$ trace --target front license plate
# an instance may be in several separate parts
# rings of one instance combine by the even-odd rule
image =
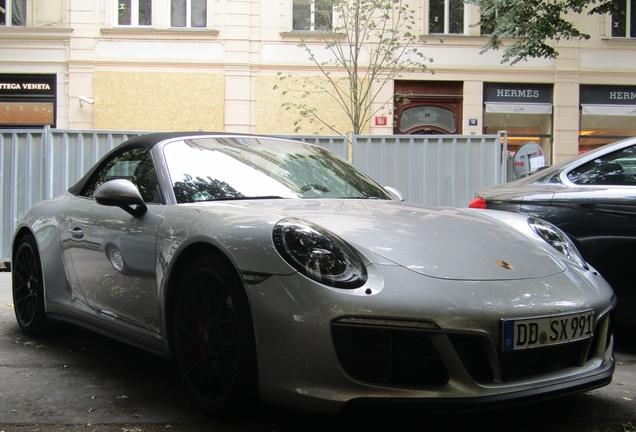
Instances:
[[[580,313],[547,317],[511,320],[503,320],[503,351],[511,351],[541,347],[566,343],[591,338],[593,334],[594,324],[594,311],[588,311]]]

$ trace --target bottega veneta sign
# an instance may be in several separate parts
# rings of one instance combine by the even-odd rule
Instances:
[[[55,98],[56,94],[56,85],[57,79],[55,74],[0,74],[0,98],[12,98],[13,101],[16,98]]]
[[[17,90],[51,90],[50,84],[44,83],[0,83],[0,89]]]

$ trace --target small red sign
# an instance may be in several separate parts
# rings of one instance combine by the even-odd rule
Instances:
[[[387,117],[385,116],[375,116],[375,125],[378,126],[387,126]]]

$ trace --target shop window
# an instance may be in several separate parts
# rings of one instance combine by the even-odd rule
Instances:
[[[152,25],[152,0],[116,0],[117,8],[118,26],[148,26]]]
[[[584,152],[609,143],[636,135],[636,86],[616,85],[580,85],[580,104],[581,108],[580,123],[579,151]]]
[[[508,149],[512,154],[525,144],[532,143],[539,145],[545,155],[550,155],[552,150],[553,86],[548,84],[520,83],[507,83],[485,82],[484,87],[484,124],[483,131],[487,134],[496,134],[500,131],[507,131],[508,143]]]
[[[514,152],[522,145],[531,142],[538,144],[546,154],[550,154],[551,142],[552,113],[507,112],[494,108],[492,104],[488,104],[484,114],[484,132],[487,134],[495,134],[503,130],[507,131],[508,141],[508,150]]]
[[[636,0],[612,0],[615,7],[619,12],[612,14],[612,37],[621,38],[636,38]]]
[[[199,28],[203,28],[207,27],[207,0],[171,0],[171,8],[170,13],[171,27]]]
[[[26,26],[26,0],[0,0],[0,26]]]
[[[599,111],[593,106],[583,106],[581,114],[581,130],[579,144],[579,150],[584,152],[609,143],[614,142],[620,139],[636,136],[636,107],[625,107],[617,106],[615,112],[609,107],[606,112]]]
[[[0,128],[7,128],[41,126],[47,125],[55,127],[56,121],[56,97],[57,91],[56,82],[57,78],[55,74],[0,74]]]
[[[292,30],[319,31],[332,31],[334,18],[332,2],[328,0],[293,0],[293,8],[292,15],[293,19],[292,26]]]
[[[14,127],[21,126],[29,126],[52,125],[55,123],[54,114],[54,103],[50,102],[0,102],[0,126],[5,125],[9,125]]]
[[[429,34],[464,34],[464,0],[429,0]]]

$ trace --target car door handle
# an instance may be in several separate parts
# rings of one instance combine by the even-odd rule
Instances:
[[[70,230],[70,237],[74,239],[82,239],[84,236],[83,230],[81,228],[77,227],[76,227]]]

